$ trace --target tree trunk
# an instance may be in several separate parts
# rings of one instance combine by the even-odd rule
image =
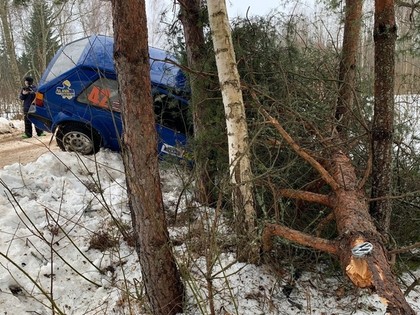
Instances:
[[[375,220],[379,230],[382,234],[387,235],[389,231],[392,208],[392,200],[386,197],[391,195],[392,187],[392,151],[393,131],[394,109],[394,88],[395,54],[395,45],[397,34],[397,28],[395,23],[394,0],[375,0],[375,19],[374,30],[375,52],[374,116],[372,130],[372,151],[373,155],[372,174],[372,184],[370,212]]]
[[[115,40],[114,53],[118,75],[119,88],[121,97],[124,129],[123,149],[122,153],[125,169],[129,203],[136,240],[136,248],[140,261],[143,281],[145,285],[146,293],[154,313],[163,315],[183,313],[183,306],[184,289],[180,279],[175,259],[172,250],[167,229],[159,177],[157,146],[157,138],[152,104],[149,57],[147,41],[147,26],[144,0],[112,0]]]
[[[355,285],[362,288],[369,287],[374,289],[387,305],[387,311],[391,314],[414,314],[414,312],[405,300],[404,296],[400,289],[396,278],[393,274],[387,257],[387,253],[384,247],[380,233],[378,233],[370,216],[367,199],[363,190],[358,187],[355,171],[348,157],[341,152],[336,152],[333,157],[333,164],[331,170],[332,176],[336,180],[340,187],[335,193],[335,199],[333,203],[333,209],[340,238],[339,253],[340,262],[347,275]],[[356,246],[366,242],[372,244],[373,248],[371,252],[359,258],[356,254],[352,254],[352,249]]]
[[[355,89],[355,85],[357,54],[360,40],[361,20],[363,1],[361,0],[346,0],[345,13],[345,20],[343,44],[340,63],[338,86],[338,97],[335,117],[337,121],[337,131],[340,133],[344,132],[349,127],[349,123],[353,107]]]
[[[258,260],[258,251],[255,243],[256,235],[255,222],[256,214],[254,206],[252,187],[252,174],[249,156],[248,131],[239,75],[237,68],[227,13],[225,0],[208,0],[207,3],[214,48],[219,79],[225,111],[227,130],[230,168],[230,179],[233,189],[233,193],[232,198],[238,238],[237,248],[239,260],[254,261]]]
[[[0,19],[3,32],[3,36],[2,36],[4,43],[6,51],[6,55],[9,57],[8,60],[11,70],[13,83],[17,87],[21,87],[22,83],[20,76],[15,49],[12,32],[10,28],[9,17],[8,0],[2,0],[0,4]]]
[[[216,201],[215,181],[216,169],[210,163],[212,147],[209,135],[214,127],[209,123],[211,115],[214,115],[214,103],[211,96],[208,92],[207,85],[207,81],[202,78],[202,72],[205,71],[206,59],[207,54],[203,29],[203,19],[202,17],[203,9],[201,5],[202,0],[178,0],[181,7],[180,19],[183,26],[186,45],[186,49],[188,65],[191,71],[189,74],[189,80],[191,88],[191,97],[190,104],[192,112],[194,131],[194,156],[196,180],[196,198],[203,204],[210,205]]]

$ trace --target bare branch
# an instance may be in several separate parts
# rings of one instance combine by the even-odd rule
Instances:
[[[388,254],[399,254],[407,252],[414,249],[420,248],[420,242],[418,242],[411,245],[399,248],[392,250],[389,251]]]
[[[284,238],[292,242],[318,250],[324,252],[335,255],[338,255],[338,242],[328,240],[310,235],[287,227],[282,225],[274,224],[266,224],[263,233],[262,237],[263,243],[263,249],[265,252],[270,249],[272,244],[271,240],[273,236],[279,236]]]
[[[406,290],[404,293],[405,297],[406,296],[418,285],[420,285],[420,278],[417,278]]]
[[[369,201],[386,200],[391,200],[402,199],[410,197],[414,197],[418,196],[419,193],[420,195],[420,191],[418,189],[417,191],[413,191],[408,193],[395,196],[387,196],[372,198],[369,199]]]
[[[413,10],[420,9],[420,1],[415,2],[411,2],[411,3],[399,0],[396,0],[395,3],[397,6],[402,7],[411,8]]]
[[[291,189],[281,189],[280,188],[279,193],[281,196],[296,199],[303,200],[305,201],[318,203],[327,206],[331,208],[332,207],[330,199],[331,198],[327,195],[319,194],[306,191],[303,191]]]

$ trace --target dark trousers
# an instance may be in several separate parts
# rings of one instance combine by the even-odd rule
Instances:
[[[24,111],[24,119],[25,133],[28,137],[32,137],[33,130],[32,127],[32,122],[29,120],[27,111]],[[36,132],[38,136],[42,134],[43,131],[42,130],[35,127]]]

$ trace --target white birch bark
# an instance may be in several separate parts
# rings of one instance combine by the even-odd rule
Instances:
[[[248,238],[254,233],[255,221],[255,211],[251,184],[252,175],[249,156],[249,141],[245,110],[242,94],[239,74],[237,68],[226,7],[225,0],[208,0],[207,3],[217,67],[219,79],[225,111],[229,151],[231,184],[233,185],[233,203],[235,214],[240,223],[243,219],[245,224],[243,233],[246,233]]]

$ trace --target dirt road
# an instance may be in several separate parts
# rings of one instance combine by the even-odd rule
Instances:
[[[47,152],[51,151],[55,152],[60,150],[57,145],[55,139],[51,140],[52,134],[48,133],[42,137],[37,137],[37,136],[27,139],[21,139],[22,131],[16,131],[12,133],[4,134],[0,134],[0,168],[15,163],[27,164],[29,162],[35,161],[38,157]]]

